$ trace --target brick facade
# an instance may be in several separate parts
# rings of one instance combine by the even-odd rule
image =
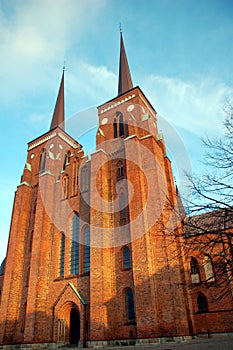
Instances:
[[[182,231],[181,221],[175,210],[179,205],[170,162],[167,156],[163,138],[158,134],[156,112],[138,86],[120,94],[114,99],[98,107],[99,125],[96,137],[96,150],[89,159],[84,154],[81,145],[58,126],[28,144],[28,155],[21,182],[16,191],[3,285],[0,277],[1,298],[0,313],[0,343],[6,344],[19,343],[78,343],[92,346],[126,340],[132,343],[154,338],[191,336],[209,329],[215,332],[233,331],[231,294],[209,308],[209,313],[198,313],[196,300],[200,291],[210,297],[205,285],[193,283],[190,273],[190,257],[186,262],[180,251],[182,244]]]

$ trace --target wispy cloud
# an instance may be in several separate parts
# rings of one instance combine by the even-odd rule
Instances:
[[[89,21],[89,27],[102,8],[106,0],[99,0],[96,2],[89,0],[70,1],[60,0],[49,2],[45,0],[36,1],[27,0],[23,1],[11,2],[11,17],[6,11],[2,3],[0,6],[0,50],[1,54],[0,61],[0,74],[1,80],[5,82],[0,86],[1,102],[9,105],[13,99],[20,99],[33,89],[51,85],[51,74],[63,61],[74,43],[78,42],[80,37],[85,30],[85,21]]]
[[[199,78],[195,81],[186,81],[176,78],[171,78],[164,76],[150,76],[145,79],[144,85],[145,89],[152,100],[157,111],[167,119],[171,123],[201,137],[208,132],[209,135],[214,134],[216,135],[216,131],[220,131],[222,127],[223,113],[223,107],[226,102],[226,98],[233,95],[233,88],[210,77],[205,77]]]
[[[37,127],[39,123],[44,122],[48,120],[49,116],[44,114],[31,114],[28,119],[29,123],[33,126]]]
[[[104,66],[96,66],[88,62],[76,60],[73,65],[70,71],[66,75],[66,79],[67,83],[66,85],[69,89],[69,93],[66,98],[73,100],[68,101],[69,104],[75,106],[76,110],[73,110],[73,114],[83,109],[98,105],[116,95],[117,77],[114,73]]]

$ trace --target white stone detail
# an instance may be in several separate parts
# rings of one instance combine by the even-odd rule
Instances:
[[[53,152],[49,151],[48,154],[49,154],[49,158],[53,160],[54,160],[54,156]]]
[[[106,116],[104,119],[103,117],[101,124],[104,125],[108,122],[108,118]]]
[[[135,106],[132,104],[128,106],[127,109],[128,112],[132,112],[134,110]]]
[[[150,106],[143,96],[141,94],[139,95],[143,102],[145,104],[152,116],[155,116],[155,112]]]
[[[31,187],[31,183],[30,185],[27,181],[23,181],[23,183],[22,181],[18,187],[24,185],[28,186],[26,187]]]
[[[38,141],[31,144],[28,148],[28,150],[30,150],[40,145],[45,142],[46,142],[51,139],[53,138],[57,135],[56,132],[52,132],[54,133],[50,134],[42,139]]]
[[[101,111],[100,113],[103,114],[111,109],[115,108],[116,107],[121,104],[122,104],[135,97],[135,94],[131,94],[133,95],[128,96],[124,99],[113,104],[102,110]]]
[[[59,152],[56,157],[56,160],[60,160],[61,158],[61,153]]]
[[[105,135],[102,129],[100,128],[98,129],[101,135],[105,137]]]
[[[30,171],[32,171],[32,168],[30,163],[26,163],[25,168]]]
[[[74,142],[73,142],[67,137],[63,134],[59,132],[58,135],[58,136],[66,142],[72,147],[76,149],[77,148],[78,148],[77,144]]]

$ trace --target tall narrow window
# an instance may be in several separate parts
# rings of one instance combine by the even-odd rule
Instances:
[[[89,226],[85,228],[84,235],[84,268],[84,272],[90,272],[90,228]]]
[[[67,155],[65,155],[63,165],[63,170],[65,170],[66,166],[67,159]]]
[[[130,249],[128,247],[124,247],[123,250],[123,268],[126,269],[131,267],[131,258]]]
[[[190,263],[190,270],[192,283],[198,283],[200,282],[199,269],[198,263],[196,259],[197,258],[192,257]]]
[[[135,319],[134,300],[134,297],[132,289],[127,289],[125,294],[126,308],[126,312],[127,318],[130,322],[131,321]]]
[[[46,150],[44,147],[40,156],[39,168],[39,172],[43,172],[45,171],[46,161]]]
[[[89,186],[88,168],[85,166],[82,168],[81,177],[82,175],[81,180],[81,190],[83,191],[87,191]]]
[[[69,151],[67,151],[66,164],[66,165],[70,164],[71,152]]]
[[[124,175],[124,167],[122,161],[119,161],[117,164],[117,178],[122,178]]]
[[[72,191],[73,195],[77,195],[78,191],[78,162],[75,160],[73,164],[73,174],[72,187]]]
[[[123,116],[120,112],[119,123],[119,135],[122,136],[124,135],[124,127]]]
[[[70,261],[70,273],[73,274],[78,274],[79,270],[79,227],[80,225],[79,216],[75,213],[72,220],[71,235],[71,242]]]
[[[69,176],[66,174],[63,179],[63,188],[64,198],[67,199],[69,195]]]
[[[124,219],[126,218],[126,214],[125,203],[125,196],[123,192],[122,192],[120,196],[121,198],[120,197],[121,203],[121,218]]]
[[[65,260],[65,235],[66,234],[62,233],[60,243],[60,259],[59,274],[60,276],[64,276]]]
[[[210,257],[209,256],[205,256],[204,259],[204,268],[206,279],[207,282],[211,282],[215,281],[214,273],[213,268],[212,261]]]
[[[117,122],[115,118],[114,117],[113,128],[114,134],[114,138],[117,138],[118,137],[117,132]]]
[[[117,177],[119,178],[124,176],[124,171],[123,166],[119,167],[118,166],[117,173]]]
[[[71,152],[69,151],[67,151],[64,158],[63,169],[64,171],[66,167],[66,166],[70,164],[70,162]]]
[[[208,305],[206,296],[204,294],[200,293],[197,298],[197,300],[198,312],[203,313],[208,312]]]
[[[191,274],[195,274],[199,272],[198,264],[197,260],[193,257],[192,257],[190,262],[190,266]]]

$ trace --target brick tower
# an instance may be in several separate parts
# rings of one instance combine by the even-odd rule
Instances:
[[[97,151],[92,154],[90,184],[91,190],[90,197],[91,207],[90,220],[92,245],[91,252],[90,296],[90,337],[92,341],[119,339],[143,339],[192,334],[192,321],[190,317],[189,304],[186,291],[182,261],[175,258],[179,255],[171,237],[175,237],[168,230],[180,230],[178,218],[174,210],[177,205],[177,197],[170,162],[166,154],[164,142],[157,129],[156,112],[139,87],[133,87],[121,33],[121,46],[118,93],[117,97],[98,107],[99,125],[97,132]]]
[[[5,269],[0,309],[0,343],[8,344],[17,343],[77,343],[81,346],[117,345],[122,341],[132,344],[154,338],[190,335],[193,331],[190,304],[186,285],[182,258],[178,251],[180,244],[175,244],[170,233],[182,229],[174,209],[177,205],[177,197],[170,163],[162,136],[158,134],[156,112],[139,87],[133,86],[121,32],[118,96],[98,107],[99,124],[96,137],[96,150],[89,159],[85,156],[81,145],[65,132],[64,101],[64,71],[62,77],[50,130],[28,144],[28,155],[21,182],[16,191]]]

